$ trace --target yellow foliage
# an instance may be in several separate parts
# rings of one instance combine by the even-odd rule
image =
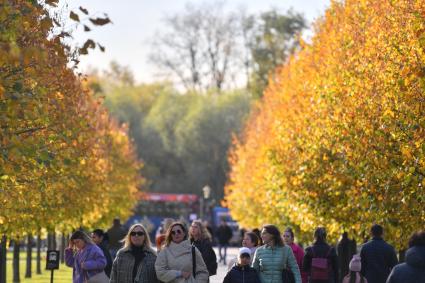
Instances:
[[[373,222],[382,222],[388,231],[387,235],[394,244],[401,246],[400,237],[406,240],[409,234],[421,228],[421,219],[425,218],[424,166],[425,110],[424,98],[425,88],[425,39],[425,2],[421,1],[348,0],[343,2],[334,1],[321,20],[316,23],[316,32],[310,44],[304,43],[303,49],[292,57],[286,65],[276,71],[275,80],[270,82],[263,99],[246,126],[244,138],[235,142],[230,158],[231,167],[230,180],[226,188],[226,202],[235,218],[248,227],[259,226],[265,223],[275,223],[282,226],[291,225],[305,238],[309,238],[315,226],[324,225],[334,241],[344,229],[358,237],[364,236]]]

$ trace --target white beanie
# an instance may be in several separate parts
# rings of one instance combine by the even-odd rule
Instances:
[[[349,269],[352,271],[356,272],[360,272],[361,270],[361,258],[360,256],[356,254],[357,255],[353,255],[353,257],[349,264]]]

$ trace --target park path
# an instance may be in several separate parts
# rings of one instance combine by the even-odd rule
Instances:
[[[227,265],[223,265],[222,263],[218,263],[218,266],[217,275],[211,276],[210,279],[210,283],[222,283],[225,276],[227,272]],[[228,261],[232,258],[236,257],[237,256],[238,248],[234,247],[229,247],[227,251],[227,261]],[[217,256],[217,260],[219,258],[218,254],[218,250],[215,246],[214,250]]]

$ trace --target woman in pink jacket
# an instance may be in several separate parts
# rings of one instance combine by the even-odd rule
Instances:
[[[282,236],[283,240],[286,245],[290,246],[296,259],[296,261],[301,272],[301,275],[302,283],[307,283],[307,275],[306,273],[302,271],[302,266],[304,254],[304,250],[298,245],[294,243],[294,234],[291,228],[286,228]]]

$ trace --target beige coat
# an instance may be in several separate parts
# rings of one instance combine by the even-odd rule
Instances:
[[[193,268],[191,246],[190,241],[186,240],[178,244],[171,242],[169,246],[164,247],[159,253],[155,263],[155,268],[157,276],[159,280],[168,283],[208,283],[209,274],[201,254],[198,249],[195,248],[196,262],[196,274],[195,278],[192,276],[187,279],[177,276],[180,271],[183,271],[192,273]]]

